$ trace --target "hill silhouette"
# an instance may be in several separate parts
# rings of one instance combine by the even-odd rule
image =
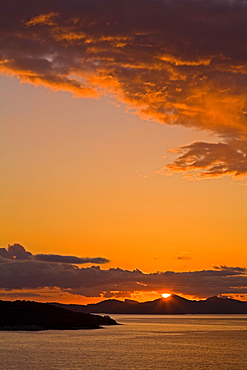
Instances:
[[[106,300],[95,304],[81,305],[66,305],[58,303],[51,303],[59,307],[64,307],[75,312],[94,313],[101,313],[112,314],[116,313],[120,314],[247,314],[247,302],[245,302],[227,298],[211,297],[205,300],[194,301],[183,298],[177,295],[171,295],[170,297],[166,298],[157,299],[153,301],[142,302],[142,303],[132,300],[119,301],[114,299]]]
[[[28,301],[17,301],[13,302],[9,301],[0,301],[0,330],[46,330],[50,329],[57,330],[80,329],[94,329],[98,328],[102,325],[117,325],[116,321],[107,316],[92,315],[88,313],[73,312],[65,308],[52,306],[47,304]]]

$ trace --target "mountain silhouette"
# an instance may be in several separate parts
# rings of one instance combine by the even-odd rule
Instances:
[[[92,315],[88,313],[73,312],[67,309],[46,304],[28,301],[17,301],[13,302],[9,301],[0,301],[0,330],[46,330],[51,329],[55,330],[82,329],[94,329],[98,328],[102,325],[117,325],[116,321],[107,316]]]
[[[121,301],[113,299],[107,300],[94,304],[82,305],[51,303],[53,305],[66,308],[75,312],[115,314],[247,314],[247,302],[240,301],[228,298],[210,297],[205,300],[193,301],[184,298],[174,294],[167,298],[161,298],[153,301],[141,302],[142,303],[132,300]]]

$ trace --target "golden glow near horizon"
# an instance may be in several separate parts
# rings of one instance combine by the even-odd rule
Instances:
[[[161,294],[163,298],[168,298],[172,295],[168,293],[164,293],[162,294]]]

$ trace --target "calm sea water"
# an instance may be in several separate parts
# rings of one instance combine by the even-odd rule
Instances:
[[[96,330],[62,331],[21,332],[0,332],[0,369],[8,370],[13,369],[106,369],[110,370],[161,369],[215,369],[219,370],[232,369],[240,369],[247,370],[247,315],[187,315],[183,316],[143,315],[110,315],[124,325],[108,327]]]

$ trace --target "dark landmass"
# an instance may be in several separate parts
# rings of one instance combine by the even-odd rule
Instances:
[[[58,307],[63,307],[75,312],[115,314],[247,314],[247,302],[245,302],[227,298],[211,297],[205,300],[195,301],[188,300],[176,295],[172,295],[168,298],[163,298],[152,301],[149,301],[141,303],[133,300],[129,300],[121,301],[112,299],[103,301],[95,304],[81,305],[74,305],[72,304],[68,305],[57,303],[50,303]]]
[[[89,313],[73,312],[63,307],[56,307],[52,305],[48,305],[44,303],[40,303],[28,301],[17,301],[13,302],[9,301],[0,301],[0,330],[50,330],[48,329],[57,330],[95,329],[105,325],[117,325],[116,321],[107,316],[90,315]]]

